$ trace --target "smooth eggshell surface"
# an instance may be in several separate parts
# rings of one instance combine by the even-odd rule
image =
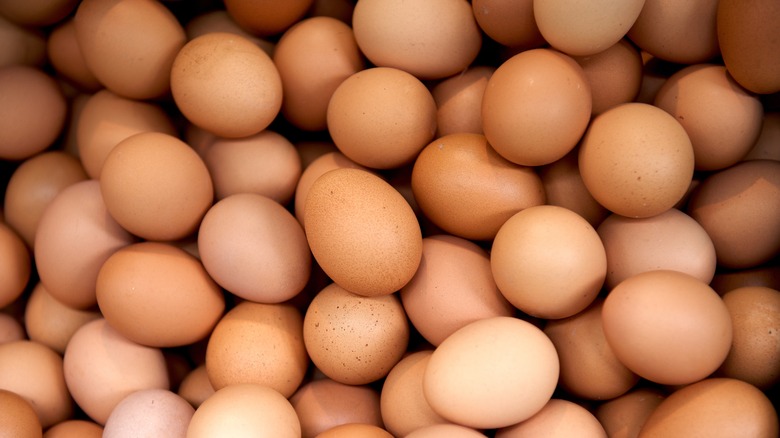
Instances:
[[[149,389],[135,392],[129,395],[116,405],[106,422],[102,436],[106,438],[128,438],[146,436],[163,436],[173,438],[186,436],[188,426],[195,409],[185,400],[176,394],[165,389]]]
[[[4,407],[0,412],[0,424],[2,424],[2,432],[0,432],[4,438],[38,438],[42,437],[42,427],[39,419],[35,411],[31,405],[26,399],[14,392],[3,389],[0,389],[0,403]]]
[[[532,417],[518,424],[501,429],[496,432],[495,438],[529,438],[536,437],[565,438],[575,436],[583,438],[607,438],[607,433],[594,415],[585,408],[571,401],[555,398],[549,401],[542,409]]]
[[[367,385],[354,385],[337,382],[329,378],[325,377],[313,380],[301,386],[289,399],[295,410],[300,421],[303,438],[311,438],[323,432],[339,425],[353,423],[368,424],[381,427],[383,423],[383,416],[380,411],[380,396],[377,390]]]

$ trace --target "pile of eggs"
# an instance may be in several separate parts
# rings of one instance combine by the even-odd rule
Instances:
[[[780,3],[774,0],[615,1],[529,0],[200,0],[0,0],[0,169],[3,207],[0,232],[0,437],[418,437],[777,437],[777,397],[780,386]]]

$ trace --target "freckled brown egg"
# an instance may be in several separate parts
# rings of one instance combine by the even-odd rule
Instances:
[[[578,149],[576,148],[564,157],[550,164],[538,168],[538,173],[542,181],[547,204],[568,208],[586,219],[592,226],[596,227],[611,213],[596,201],[585,186],[581,176],[578,164]]]
[[[574,56],[575,61],[581,66],[590,85],[592,98],[592,114],[598,115],[610,108],[620,104],[633,101],[637,96],[641,88],[643,63],[639,50],[626,39],[621,40],[600,52],[585,56]]]
[[[176,240],[192,234],[198,227],[203,216],[213,202],[213,189],[211,177],[205,164],[193,149],[177,138],[164,133],[146,132],[131,136],[117,144],[106,157],[100,176],[100,187],[108,212],[123,228],[140,237],[151,240]]]
[[[232,309],[222,318],[214,329],[208,342],[206,353],[206,366],[209,378],[215,390],[219,390],[230,385],[248,383],[263,385],[273,389],[288,398],[297,390],[303,379],[309,363],[303,337],[303,317],[294,306],[283,304],[263,304],[244,301]]]
[[[221,137],[234,138],[250,136],[263,130],[272,122],[279,112],[282,104],[282,83],[278,72],[269,55],[250,40],[239,35],[221,32],[211,32],[198,37],[190,41],[178,52],[171,71],[170,80],[172,94],[177,107],[190,122]]]
[[[43,32],[37,29],[25,27],[11,21],[0,14],[0,66],[20,65],[39,66],[43,65],[46,59],[46,41]]]
[[[310,188],[306,201],[304,213],[305,232],[313,256],[328,276],[343,288],[357,294],[368,296],[388,295],[402,288],[414,275],[419,265],[422,253],[422,237],[419,224],[413,211],[401,194],[379,177],[364,170],[349,168],[342,168],[330,171],[319,177]]]
[[[271,0],[225,0],[225,7],[228,13],[238,24],[252,34],[263,36],[279,34],[298,21],[306,12],[312,4],[314,0],[291,0],[281,3]]]
[[[80,89],[86,91],[96,91],[101,89],[102,85],[92,72],[87,66],[76,36],[75,23],[73,19],[68,19],[55,27],[49,35],[46,46],[48,59],[57,73]]]
[[[435,85],[431,90],[432,95],[437,105],[437,137],[455,133],[466,132],[478,134],[483,134],[481,107],[482,100],[488,81],[496,68],[489,66],[477,66],[466,69],[461,73],[443,80]]]
[[[76,36],[87,66],[106,88],[120,95],[135,99],[149,99],[163,96],[169,91],[171,67],[178,52],[186,42],[186,36],[183,28],[173,13],[161,3],[142,0],[86,0],[79,4],[75,16]]]
[[[102,436],[106,438],[127,438],[149,436],[185,437],[194,409],[186,400],[166,389],[149,389],[134,392],[123,399],[113,409],[106,422]]]
[[[650,217],[661,213],[673,207],[687,192],[693,176],[694,164],[694,155],[690,140],[684,128],[670,115],[657,107],[640,103],[626,103],[606,111],[593,120],[582,140],[579,151],[579,167],[585,185],[596,200],[614,213],[629,217]]]
[[[534,416],[518,424],[500,429],[495,434],[496,438],[528,438],[541,436],[562,438],[576,436],[584,438],[588,437],[597,438],[607,438],[606,432],[595,416],[583,407],[571,401],[556,398],[551,400]]]
[[[352,293],[336,284],[331,284],[319,292],[314,298],[307,309],[303,325],[303,338],[312,361],[316,367],[333,380],[343,383],[360,385],[376,381],[386,376],[403,355],[408,345],[410,330],[401,302],[396,294],[390,294],[367,297]]]
[[[570,57],[554,50],[543,48],[521,52],[500,65],[490,78],[482,102],[483,132],[494,149],[506,159],[521,165],[536,166],[550,163],[564,156],[575,147],[588,125],[592,109],[592,99],[589,83],[581,67]]]
[[[545,195],[541,180],[532,168],[517,165],[500,156],[491,146],[483,135],[463,133],[438,138],[425,147],[416,160],[412,172],[411,183],[415,198],[424,214],[435,224],[453,235],[474,240],[491,240],[505,221],[515,213],[525,208],[545,203]]]
[[[317,435],[317,438],[391,438],[394,436],[379,426],[356,423],[352,423],[350,424],[345,424],[334,427]]]
[[[22,295],[30,279],[32,270],[32,262],[30,253],[21,237],[11,228],[5,223],[0,220],[0,274],[3,280],[0,286],[0,307],[5,307],[13,302]]]
[[[242,298],[257,302],[278,303],[292,298],[302,290],[308,281],[311,270],[311,257],[303,230],[289,211],[272,199],[254,193],[242,193],[229,196],[211,207],[201,222],[198,235],[198,246],[201,259],[207,271],[215,281],[230,292]]]
[[[345,79],[335,90],[328,104],[327,113],[328,130],[335,144],[344,155],[361,165],[379,169],[397,168],[412,161],[423,147],[433,138],[436,130],[436,104],[429,90],[419,79],[400,69],[385,67],[377,67],[360,71]]]
[[[0,423],[2,426],[2,432],[0,432],[4,438],[38,438],[42,437],[42,427],[37,415],[30,403],[26,399],[14,392],[3,389],[0,389],[0,404],[3,408],[0,412]]]
[[[357,43],[361,50],[372,63],[378,66],[393,67],[406,71],[422,79],[436,79],[449,76],[465,69],[476,57],[481,46],[481,35],[468,2],[461,0],[432,0],[421,3],[411,3],[400,0],[368,0],[356,4],[353,15],[353,26]]]
[[[595,408],[594,413],[610,437],[615,438],[636,438],[647,418],[663,400],[665,396],[659,389],[641,387],[630,391],[624,395],[602,403]]]
[[[102,438],[103,427],[96,423],[86,420],[72,419],[74,420],[67,420],[57,424],[46,430],[42,438]]]
[[[72,336],[80,327],[89,322],[102,317],[98,310],[82,310],[69,307],[53,297],[42,283],[38,283],[33,289],[26,304],[24,318],[25,328],[30,340],[36,341],[49,347],[61,354],[65,351],[66,347]]]
[[[533,11],[533,0],[510,1],[506,0],[474,0],[471,2],[474,16],[480,28],[488,37],[505,46],[529,49],[542,46],[545,42],[536,23]]]

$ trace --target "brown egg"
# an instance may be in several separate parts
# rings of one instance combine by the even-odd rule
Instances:
[[[117,223],[108,213],[100,191],[100,183],[95,180],[86,180],[72,185],[64,189],[54,198],[41,216],[36,236],[34,251],[35,261],[40,279],[46,289],[53,297],[67,306],[79,309],[86,309],[96,304],[95,283],[100,268],[105,260],[118,249],[133,242],[134,238]]]
[[[271,0],[226,0],[224,5],[228,13],[242,28],[255,35],[266,36],[282,33],[286,29],[298,21],[306,12],[312,4],[314,0],[292,0],[281,3]]]
[[[731,350],[719,370],[720,375],[745,381],[765,390],[780,382],[780,345],[777,341],[780,324],[780,291],[766,287],[750,286],[732,290],[723,295],[723,300],[731,316],[733,328],[733,338]]]
[[[594,400],[605,400],[617,397],[627,392],[638,382],[639,378],[621,363],[606,340],[602,324],[602,314],[603,300],[598,300],[586,309],[568,318],[547,321],[543,330],[556,347],[560,363],[560,375],[559,386],[568,393],[576,397]]]
[[[490,257],[486,251],[473,242],[454,236],[441,234],[423,238],[423,253],[419,268],[412,280],[401,289],[400,296],[406,313],[416,330],[434,346],[438,345],[447,337],[458,329],[475,320],[496,316],[513,316],[516,310],[499,291],[491,271]]]
[[[772,160],[753,160],[743,162],[709,176],[697,187],[690,200],[687,211],[708,233],[714,244],[719,266],[742,269],[756,266],[775,257],[780,249],[780,227],[776,226],[780,218],[780,162]]]
[[[253,42],[271,57],[275,47],[275,42],[267,39],[263,39],[258,37],[239,26],[226,10],[222,9],[216,9],[199,14],[186,23],[185,30],[189,41],[207,33],[216,32],[232,33],[245,38]]]
[[[0,67],[16,65],[42,66],[46,59],[46,40],[43,32],[38,29],[22,26],[6,18],[0,14]]]
[[[3,280],[0,284],[0,307],[5,307],[13,302],[22,295],[30,279],[32,270],[31,255],[24,242],[18,234],[4,222],[0,221],[0,275]]]
[[[717,1],[717,34],[719,46],[726,68],[739,84],[756,93],[768,94],[780,91],[780,80],[776,73],[780,67],[780,34],[776,25],[780,17],[780,5],[772,1],[761,1],[753,3],[748,8],[741,2],[730,0]]]
[[[722,270],[716,273],[710,285],[715,290],[722,295],[731,290],[742,287],[749,286],[755,286],[768,287],[773,289],[780,290],[780,265],[774,264],[739,270]]]
[[[102,316],[98,310],[81,310],[67,306],[52,296],[40,281],[33,289],[25,307],[24,320],[25,328],[30,340],[36,341],[49,347],[60,354],[64,353],[67,345],[74,333],[85,324]]]
[[[385,67],[394,67],[408,72],[421,79],[437,79],[453,75],[465,69],[476,57],[481,46],[481,34],[468,2],[460,0],[433,0],[422,3],[410,3],[399,0],[369,0],[355,5],[353,16],[353,27],[357,43],[361,50],[374,65]]]
[[[102,436],[106,438],[129,438],[146,436],[171,437],[185,437],[191,419],[195,410],[186,400],[166,389],[148,389],[134,392],[123,399],[113,409],[106,422]]]
[[[491,240],[505,221],[522,209],[544,203],[545,195],[541,180],[532,168],[517,165],[501,157],[491,146],[483,135],[462,133],[438,138],[425,147],[416,160],[412,172],[411,183],[415,198],[425,216],[438,226],[456,236],[474,240]]]
[[[295,146],[300,156],[302,169],[308,168],[310,164],[318,158],[331,152],[337,152],[338,150],[334,143],[328,140],[304,140],[295,142]]]
[[[67,107],[62,91],[56,81],[38,68],[20,65],[13,65],[0,68],[0,95],[4,96],[0,104],[0,160],[22,160],[41,152],[53,144],[61,132],[65,124]]]
[[[681,64],[693,64],[707,61],[719,54],[718,39],[716,29],[716,16],[718,0],[699,0],[687,2],[679,2],[667,0],[645,0],[640,14],[627,34],[630,39],[642,49],[659,58]]]
[[[73,403],[63,373],[63,360],[60,355],[48,347],[33,341],[21,340],[0,345],[0,389],[12,391],[27,399],[31,404],[39,419],[41,425],[45,428],[69,418],[73,413]]]
[[[473,322],[455,332],[435,349],[427,365],[423,379],[423,390],[426,399],[436,413],[453,422],[473,428],[499,428],[512,425],[529,418],[541,410],[550,399],[556,386],[559,374],[559,364],[555,347],[543,332],[528,322],[512,317],[493,317]]]
[[[716,264],[715,248],[708,234],[694,219],[679,210],[673,208],[653,217],[645,218],[629,218],[613,214],[604,220],[598,228],[598,233],[606,250],[607,262],[606,286],[610,290],[625,279],[642,272],[660,269],[668,269],[687,273],[709,284],[715,274]]]
[[[24,326],[14,316],[4,313],[0,313],[0,344],[21,340],[25,340],[27,337]]]
[[[62,22],[53,29],[47,38],[46,51],[48,59],[57,73],[81,90],[89,92],[93,92],[102,88],[102,84],[87,66],[76,36],[75,22],[72,18]]]
[[[76,36],[87,66],[106,88],[122,96],[134,99],[147,99],[161,97],[169,93],[171,69],[175,57],[186,41],[184,29],[172,12],[161,3],[142,0],[88,0],[80,2],[75,15]]]
[[[471,2],[474,16],[480,28],[488,37],[504,46],[529,49],[539,47],[546,44],[536,23],[533,10],[533,0],[510,1],[506,0],[474,0]]]
[[[312,185],[307,196],[304,213],[305,233],[314,258],[332,280],[348,291],[365,296],[387,295],[399,290],[413,277],[419,265],[422,254],[422,235],[415,215],[408,203],[393,187],[379,177],[364,170],[349,168],[331,170],[318,178]]]
[[[195,232],[213,200],[213,189],[211,177],[205,164],[193,149],[174,136],[157,132],[143,132],[123,140],[113,148],[106,158],[100,176],[100,186],[106,207],[111,215],[123,228],[140,237],[150,240],[175,240],[183,238]]]
[[[690,139],[694,150],[695,166],[697,170],[717,170],[733,165],[743,158],[755,143],[760,133],[763,116],[762,104],[756,96],[744,89],[734,81],[723,66],[710,64],[700,64],[684,68],[670,77],[658,91],[654,104],[674,116],[685,129]]]
[[[437,106],[437,137],[455,133],[468,133],[483,134],[481,107],[482,100],[488,81],[496,68],[489,66],[475,66],[467,69],[459,74],[443,80],[432,87],[431,92]]]
[[[426,426],[415,430],[406,436],[406,438],[482,438],[488,436],[472,428],[467,427],[455,424],[437,424],[435,425]]]
[[[735,379],[719,378],[710,378],[687,386],[672,393],[651,413],[640,433],[640,438],[647,438],[677,436],[691,436],[698,434],[714,438],[740,436],[765,437],[775,437],[779,434],[778,415],[767,396],[752,385]]]
[[[482,113],[484,133],[493,148],[506,159],[515,163],[528,166],[536,166],[548,164],[561,158],[574,148],[587,127],[592,112],[592,99],[589,83],[581,67],[570,57],[554,50],[543,48],[521,52],[500,65],[489,80],[482,102]]]
[[[578,151],[576,147],[564,157],[550,164],[538,168],[538,173],[542,181],[547,204],[568,208],[586,219],[595,228],[610,214],[608,210],[596,201],[585,186],[581,176],[578,164]]]
[[[54,0],[27,2],[23,4],[9,0],[5,0],[0,3],[0,13],[9,19],[20,24],[32,27],[44,27],[58,22],[66,17],[74,10],[77,5],[77,0]]]
[[[686,193],[691,183],[694,167],[694,155],[690,140],[684,128],[670,115],[657,107],[640,103],[628,103],[611,108],[594,119],[582,140],[579,151],[579,167],[584,182],[589,191],[598,202],[613,212],[628,217],[650,217],[661,213],[673,207]]]
[[[780,161],[780,111],[773,111],[764,113],[761,130],[758,138],[747,155],[742,160],[759,159],[770,159]]]
[[[239,35],[222,32],[212,32],[195,38],[187,43],[178,53],[172,67],[170,78],[171,91],[177,107],[190,122],[221,137],[234,138],[250,136],[263,130],[272,122],[279,112],[282,104],[282,84],[278,71],[269,55],[250,40]]]
[[[327,130],[327,110],[329,101],[334,91],[345,79],[364,68],[364,62],[351,29],[347,24],[335,18],[325,17],[312,17],[300,21],[282,35],[274,50],[273,60],[279,71],[284,90],[282,113],[289,122],[298,128],[309,131]]]
[[[207,371],[205,364],[201,364],[190,371],[183,379],[179,386],[177,394],[183,398],[195,408],[199,407],[206,399],[212,395],[215,391],[209,380]]]
[[[311,270],[311,257],[303,230],[290,212],[272,199],[254,193],[243,193],[229,196],[213,205],[202,220],[198,234],[198,247],[203,264],[211,277],[224,288],[235,295],[255,302],[278,303],[292,298],[302,290],[308,281]]]
[[[433,352],[432,350],[424,350],[408,354],[396,364],[384,380],[381,391],[380,406],[385,428],[396,436],[405,436],[420,428],[437,424],[445,424],[449,422],[435,412],[428,403],[423,392],[423,377],[428,363]]]
[[[42,437],[42,427],[39,419],[32,405],[26,399],[14,392],[3,389],[0,389],[0,404],[3,408],[0,412],[0,423],[2,427],[0,434],[3,438],[38,438]]]
[[[314,0],[306,15],[313,17],[318,16],[324,16],[336,18],[350,24],[354,8],[354,2],[351,0]]]
[[[122,97],[108,90],[104,89],[90,96],[86,102],[78,118],[76,129],[76,139],[79,155],[83,166],[89,176],[94,179],[99,179],[104,162],[112,149],[119,143],[135,134],[146,132],[159,132],[174,136],[176,131],[171,119],[161,107],[155,104]]]
[[[643,64],[639,50],[626,39],[622,39],[616,43],[600,52],[585,56],[577,56],[573,59],[581,66],[590,85],[592,98],[592,114],[597,115],[617,105],[633,101],[639,93],[642,81],[642,74]]]
[[[208,342],[205,361],[210,382],[216,391],[230,385],[248,383],[264,385],[280,393],[285,397],[289,397],[297,390],[304,378],[309,362],[303,336],[303,317],[294,306],[283,304],[263,304],[244,301],[232,309],[222,318],[214,329]]]
[[[596,407],[594,413],[610,437],[615,438],[637,438],[641,429],[647,418],[663,400],[665,396],[660,391],[653,388],[643,388],[639,387],[621,396],[605,402]]]
[[[406,351],[410,334],[410,328],[400,300],[396,294],[379,295],[367,297],[352,293],[334,283],[326,287],[315,296],[307,309],[303,324],[303,338],[308,352],[314,365],[328,377],[338,382],[357,385],[367,384],[385,377]]]
[[[595,229],[582,217],[566,208],[548,205],[527,208],[515,214],[502,225],[494,239],[490,256],[491,269],[498,288],[510,303],[527,314],[540,318],[553,319],[569,317],[581,311],[591,304],[601,290],[607,272],[607,260],[604,247]]]
[[[558,437],[562,438],[575,436],[584,438],[589,437],[607,437],[607,433],[593,414],[583,407],[571,401],[556,398],[551,400],[537,413],[532,417],[518,424],[500,429],[496,432],[495,437],[500,438],[551,437]]]
[[[103,427],[91,421],[74,419],[64,421],[53,426],[44,433],[43,438],[102,438]]]
[[[351,424],[345,424],[334,427],[317,435],[317,438],[393,438],[393,435],[378,426],[366,424],[353,423]]]
[[[312,438],[327,430],[343,424],[355,423],[383,427],[383,418],[380,412],[380,396],[377,390],[367,385],[353,385],[337,382],[326,377],[313,380],[299,388],[289,399],[296,412],[301,424],[302,438]]]
[[[378,67],[360,71],[345,79],[334,91],[327,107],[327,125],[329,133],[339,150],[347,157],[364,166],[380,169],[396,168],[412,162],[419,152],[434,136],[436,129],[436,104],[428,88],[416,77],[400,69],[384,67]]]
[[[254,193],[265,196],[283,204],[291,200],[301,173],[301,160],[294,145],[282,135],[270,130],[265,130],[252,136],[239,139],[228,139],[218,138],[201,154],[213,181],[216,200],[238,193]]]
[[[618,359],[629,369],[648,380],[661,384],[680,385],[691,383],[707,377],[719,367],[728,353],[732,340],[732,325],[728,309],[715,291],[702,281],[684,273],[667,270],[656,270],[637,274],[625,280],[614,288],[606,298],[602,311],[602,321],[605,337]],[[692,327],[706,327],[706,330],[693,330]]]

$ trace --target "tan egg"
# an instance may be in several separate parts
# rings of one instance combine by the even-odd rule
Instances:
[[[463,133],[445,136],[435,140],[425,147],[416,160],[412,172],[411,183],[415,198],[425,216],[448,233],[471,240],[491,240],[505,221],[522,209],[545,203],[545,195],[541,180],[532,168],[514,164],[499,155],[491,146],[483,135]]]
[[[574,2],[558,0],[546,1],[534,0],[533,9],[534,17],[541,33],[547,42],[553,47],[572,56],[585,56],[597,54],[607,49],[623,38],[638,18],[646,0],[617,1],[611,0],[603,0],[596,2]]]
[[[100,183],[95,180],[86,180],[74,184],[62,190],[51,202],[41,217],[36,235],[34,251],[35,262],[41,282],[53,297],[67,306],[79,309],[86,309],[96,304],[95,284],[99,270],[105,260],[116,250],[133,242],[135,238],[121,227],[109,214],[100,191]]]
[[[383,418],[380,412],[380,393],[375,389],[366,385],[353,385],[337,382],[326,377],[313,380],[299,388],[289,399],[296,412],[301,424],[302,437],[311,438],[339,425],[356,423],[381,427],[383,423]]]
[[[78,159],[64,152],[58,151],[50,151],[39,154],[24,161],[12,174],[5,191],[4,210],[6,223],[16,230],[30,248],[33,248],[38,225],[45,209],[63,189],[75,183],[87,179],[87,175]]]
[[[98,310],[82,310],[69,307],[56,299],[50,294],[42,283],[38,283],[33,289],[26,304],[24,318],[25,328],[30,340],[36,341],[49,347],[60,354],[64,353],[67,345],[74,333],[85,324],[102,316]]]
[[[9,160],[20,160],[28,158],[43,151],[52,145],[61,133],[65,125],[67,109],[65,98],[57,82],[38,68],[20,65],[13,65],[0,68],[0,95],[4,96],[0,104],[0,159]]]
[[[547,204],[567,208],[578,214],[588,221],[595,228],[610,214],[608,210],[596,201],[585,186],[581,176],[578,164],[578,149],[576,148],[561,159],[537,169],[542,182]]]
[[[604,220],[598,228],[598,232],[606,251],[607,261],[606,288],[611,289],[625,279],[642,272],[660,269],[669,269],[689,274],[705,283],[709,284],[715,274],[716,264],[715,248],[708,234],[694,219],[679,210],[673,208],[653,217],[645,218],[629,218],[613,214]]]
[[[410,3],[399,0],[369,0],[355,5],[352,24],[357,42],[361,50],[374,65],[402,69],[421,79],[437,79],[453,75],[465,69],[476,57],[481,47],[481,34],[468,2],[461,0],[435,0],[422,3]]]
[[[63,360],[60,355],[48,347],[33,341],[21,340],[0,345],[0,389],[12,391],[22,396],[30,402],[40,421],[41,426],[45,428],[71,417],[74,411],[73,403],[63,373]]]
[[[222,32],[211,32],[195,38],[187,43],[177,54],[170,75],[171,92],[177,107],[190,122],[221,137],[236,138],[253,135],[268,127],[280,111],[282,100],[282,84],[278,72],[269,55],[250,40],[239,35]]]
[[[780,381],[780,342],[777,342],[780,323],[780,291],[766,287],[742,287],[730,291],[722,296],[731,316],[733,329],[733,338],[731,350],[719,370],[719,375],[743,380],[763,390],[767,390]]]
[[[780,92],[780,82],[776,73],[780,67],[780,36],[776,24],[780,16],[780,5],[772,1],[762,1],[754,3],[749,7],[740,2],[729,0],[717,1],[717,34],[719,46],[725,66],[738,83],[752,92],[767,94]]]
[[[275,43],[270,40],[260,38],[248,32],[239,26],[226,10],[222,9],[218,9],[205,12],[194,17],[186,23],[185,30],[187,34],[187,39],[191,40],[206,33],[217,32],[231,33],[239,35],[255,43],[265,52],[271,57],[275,47]]]
[[[346,79],[334,90],[327,107],[327,124],[329,133],[335,144],[344,155],[356,162],[367,167],[382,169],[396,168],[412,162],[419,152],[434,136],[436,129],[436,104],[428,88],[416,77],[400,69],[385,67],[377,67],[359,71]]]
[[[232,384],[219,390],[201,404],[191,419],[186,436],[190,438],[208,438],[218,436],[227,436],[239,438],[290,438],[301,437],[300,423],[292,406],[286,398],[269,387],[253,383]]]
[[[201,222],[198,234],[198,246],[201,259],[206,270],[217,283],[235,295],[255,302],[276,303],[288,300],[303,290],[310,276],[311,268],[311,257],[303,229],[288,210],[273,200],[253,193],[245,193],[228,196],[211,207]]]
[[[101,83],[87,66],[76,36],[75,23],[73,19],[68,19],[55,27],[50,33],[47,40],[46,51],[48,59],[58,74],[82,91],[93,92],[103,88]]]
[[[674,116],[685,129],[690,139],[694,150],[695,166],[697,170],[714,170],[726,168],[740,161],[750,150],[757,140],[760,133],[763,117],[763,108],[759,98],[747,91],[734,81],[723,66],[711,64],[699,64],[684,68],[670,77],[658,91],[654,104]]]
[[[610,437],[615,438],[636,438],[647,418],[663,400],[665,397],[663,393],[657,389],[639,387],[621,396],[605,402],[595,408],[594,413]]]
[[[687,208],[688,214],[701,224],[712,240],[715,248],[719,266],[742,269],[756,266],[774,258],[780,250],[780,229],[777,225],[780,215],[780,162],[772,160],[753,160],[744,162],[710,175],[697,188],[691,198]]]
[[[607,272],[607,260],[604,247],[595,229],[583,218],[570,210],[558,206],[545,205],[530,207],[517,213],[505,222],[495,236],[490,255],[491,267],[496,284],[506,299],[523,312],[539,318],[552,319],[569,317],[581,311],[591,304],[601,290]]]
[[[408,354],[396,364],[384,380],[380,396],[380,406],[385,428],[396,436],[407,436],[414,431],[432,425],[450,423],[432,409],[425,398],[423,391],[423,377],[428,363],[433,352],[432,350],[424,350]]]
[[[642,10],[627,35],[632,41],[645,51],[664,60],[682,64],[693,64],[708,61],[719,54],[716,24],[717,0],[699,0],[688,2],[679,2],[672,0],[645,0]]]
[[[23,4],[9,0],[5,0],[0,3],[0,13],[13,21],[26,26],[35,27],[43,27],[57,23],[72,13],[78,4],[77,0],[54,0],[36,1],[28,2]]]
[[[117,144],[133,135],[144,132],[158,132],[167,134],[172,136],[176,135],[176,130],[171,119],[161,107],[153,103],[140,101],[126,98],[104,89],[90,96],[87,100],[78,118],[76,129],[76,141],[80,158],[83,166],[89,176],[94,179],[99,179],[104,162],[111,151]]]
[[[364,170],[368,170],[345,156],[340,152],[336,151],[332,151],[326,153],[315,159],[304,169],[298,182],[295,190],[294,209],[295,215],[299,222],[304,226],[305,210],[306,201],[310,188],[319,177],[331,170],[342,168],[355,168]]]
[[[14,316],[4,313],[0,313],[0,344],[27,339],[27,335],[24,326]]]
[[[345,424],[334,427],[317,435],[317,438],[392,438],[393,435],[378,426],[366,424],[353,423],[351,424]]]
[[[273,57],[283,84],[284,94],[281,111],[287,121],[298,128],[309,131],[319,131],[327,129],[327,108],[332,94],[345,79],[364,68],[364,61],[356,43],[352,30],[347,24],[335,18],[325,17],[311,17],[298,22],[284,33],[277,44]]]
[[[288,1],[281,4],[271,0],[227,0],[224,5],[228,13],[242,28],[255,35],[266,36],[280,34],[289,27],[300,20],[312,4],[314,0],[298,0]]]
[[[0,307],[5,307],[13,302],[23,294],[31,276],[32,268],[31,254],[21,237],[10,227],[5,223],[0,220],[0,275],[3,280],[0,284]]]
[[[743,160],[758,159],[772,159],[780,162],[780,111],[764,113],[761,130],[757,140]]]
[[[280,393],[285,397],[289,397],[297,390],[304,378],[309,362],[303,336],[303,318],[299,311],[290,305],[282,304],[263,304],[244,301],[228,312],[215,327],[208,342],[205,362],[210,382],[216,391],[231,385],[247,383],[264,385]]]
[[[455,424],[437,424],[435,425],[426,426],[415,430],[406,436],[406,438],[480,438],[488,436],[472,428],[467,427]]]
[[[187,374],[179,385],[177,394],[183,398],[197,409],[206,399],[212,395],[215,391],[209,380],[207,370],[204,363],[193,369]]]
[[[635,100],[639,93],[642,81],[643,64],[639,50],[626,39],[622,39],[600,52],[584,56],[575,56],[574,60],[581,66],[590,85],[592,98],[592,113],[597,116],[612,107]]]
[[[673,207],[687,192],[692,180],[694,167],[694,155],[690,140],[684,128],[670,115],[657,107],[640,103],[628,103],[611,108],[594,119],[582,140],[579,151],[579,167],[584,182],[589,191],[598,202],[613,212],[628,217],[650,217],[661,213]]]
[[[0,424],[2,424],[2,430],[0,433],[4,438],[38,438],[42,437],[42,427],[39,419],[32,405],[26,399],[14,392],[3,389],[0,389],[0,404],[4,407],[0,412]]]
[[[498,67],[489,80],[482,102],[482,116],[484,133],[493,148],[506,159],[515,163],[528,166],[536,166],[548,164],[561,158],[574,148],[587,128],[592,109],[592,99],[589,83],[581,67],[571,57],[551,49],[544,48],[525,51],[513,56]]]
[[[365,170],[345,168],[330,171],[321,176],[312,184],[306,200],[304,220],[307,239],[313,256],[328,276],[341,287],[356,294],[367,296],[387,295],[399,290],[413,277],[419,265],[422,253],[422,237],[419,224],[413,211],[401,194],[379,177]]]
[[[46,431],[43,436],[45,438],[102,438],[103,427],[91,421],[76,419],[64,421],[53,426]]]
[[[645,379],[661,384],[682,385],[700,380],[708,376],[719,367],[727,355],[732,343],[732,324],[728,309],[715,291],[702,281],[684,273],[667,270],[656,270],[637,274],[625,280],[613,289],[606,298],[602,311],[602,321],[605,337],[618,359],[628,368]],[[690,327],[707,327],[707,330],[691,330]]]
[[[499,428],[509,426],[529,418],[541,410],[551,398],[559,377],[559,364],[555,347],[543,332],[528,322],[512,317],[494,317],[473,322],[455,332],[436,348],[427,365],[423,379],[423,390],[426,399],[435,412],[453,422],[473,428]]]
[[[437,106],[437,137],[455,133],[468,133],[483,134],[481,107],[482,99],[489,79],[496,67],[486,66],[476,66],[466,69],[461,73],[443,80],[432,87],[431,92]]]
[[[106,438],[126,438],[148,436],[185,437],[191,419],[195,410],[186,400],[166,389],[148,389],[135,392],[122,399],[113,409],[106,422],[102,436]]]
[[[114,407],[128,395],[136,391],[147,389],[168,389],[169,379],[163,354],[160,349],[140,345],[125,338],[109,325],[105,319],[98,319],[85,324],[74,334],[65,351],[63,361],[64,375],[68,390],[80,408],[92,419],[103,426]]]
[[[212,181],[206,165],[193,149],[174,136],[157,132],[143,132],[123,140],[113,148],[106,158],[100,176],[100,187],[106,207],[113,218],[128,231],[140,237],[150,240],[175,240],[183,238],[195,232],[207,210],[211,207],[213,199]]]
[[[0,15],[0,67],[16,65],[42,66],[46,59],[46,40],[43,32],[37,29],[22,26]]]
[[[514,48],[527,49],[540,47],[546,43],[536,23],[533,8],[533,0],[510,1],[506,0],[475,0],[471,2],[474,16],[481,30],[493,40],[505,46]]]
[[[229,139],[217,138],[202,154],[203,160],[208,168],[213,182],[216,200],[220,200],[230,195],[240,193],[254,193],[268,197],[283,205],[292,199],[296,185],[301,174],[301,160],[294,145],[282,135],[273,131],[265,130],[252,136],[239,139]]]
[[[550,400],[542,409],[532,417],[515,425],[500,429],[495,434],[496,438],[519,438],[543,436],[548,437],[558,437],[562,438],[576,436],[581,437],[604,438],[608,436],[605,430],[593,414],[583,407],[571,401],[557,398]]]
[[[311,302],[306,312],[303,324],[303,338],[308,352],[314,365],[328,377],[338,382],[356,385],[367,384],[385,377],[404,354],[409,343],[410,328],[400,300],[395,294],[382,295],[366,297],[352,293],[334,283],[321,290]]]
[[[593,400],[605,400],[615,398],[629,391],[639,381],[639,377],[621,363],[606,340],[602,326],[602,314],[603,300],[599,299],[586,309],[568,318],[547,321],[543,330],[556,347],[560,363],[560,375],[559,386],[568,393],[576,397]]]
[[[766,395],[752,385],[735,379],[711,378],[684,387],[669,395],[649,416],[639,435],[643,438],[678,436],[689,436],[700,433],[713,438],[740,436],[771,437],[778,436],[779,430],[777,412]]]
[[[468,240],[454,236],[441,234],[423,238],[423,255],[417,272],[410,282],[401,289],[400,296],[406,313],[415,329],[430,343],[436,346],[458,329],[475,320],[496,316],[513,316],[516,310],[499,291],[492,274],[489,254],[476,244]]]
[[[87,66],[105,87],[119,95],[133,99],[146,99],[162,97],[169,92],[171,68],[177,53],[186,42],[186,36],[183,28],[172,12],[161,3],[142,0],[89,0],[80,2],[75,15],[76,36]]]

